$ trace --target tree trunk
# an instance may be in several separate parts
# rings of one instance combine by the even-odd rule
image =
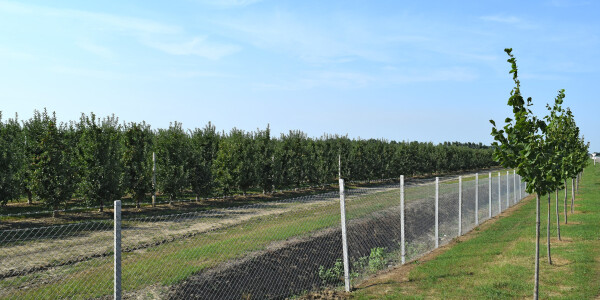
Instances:
[[[576,179],[572,178],[572,188],[571,195],[572,193],[571,204],[571,213],[574,213],[574,206],[575,190],[575,180]]]
[[[548,262],[551,266],[552,265],[551,252],[550,235],[551,219],[551,195],[552,194],[548,193],[548,204],[547,223],[547,252]]]
[[[195,200],[197,202],[199,202],[200,196],[198,195],[196,195]]]
[[[27,188],[26,192],[28,200],[27,204],[28,203],[30,206],[32,203],[32,192],[28,189]]]
[[[100,204],[99,212],[103,212],[103,205],[104,207],[103,203],[103,199],[102,201],[101,199]]]
[[[558,188],[555,193],[556,207],[557,228],[557,236],[559,241],[561,241],[560,226],[560,220],[559,207],[558,192]]]
[[[138,195],[136,195],[136,208],[139,209],[140,207],[140,202],[143,200],[144,194],[142,193]]]
[[[534,294],[533,296],[534,300],[538,300],[539,288],[539,252],[540,230],[540,199],[539,192],[536,192],[536,237],[535,264],[534,287]]]
[[[568,188],[567,179],[565,179],[565,188],[564,205],[564,210],[565,220],[565,224],[567,224],[568,220],[568,211],[567,207],[568,195]]]

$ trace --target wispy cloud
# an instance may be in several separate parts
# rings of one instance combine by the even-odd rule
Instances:
[[[232,78],[236,77],[230,74],[216,72],[196,71],[171,71],[167,73],[168,76],[174,78],[186,79],[202,77],[207,78]]]
[[[58,9],[49,7],[26,4],[4,1],[0,1],[0,11],[3,11],[15,14],[27,14],[40,16],[64,18],[80,21],[84,24],[92,22],[95,23],[101,23],[109,26],[116,30],[125,31],[148,34],[175,34],[181,32],[181,28],[146,19],[92,12],[70,9]]]
[[[255,84],[254,87],[259,90],[282,90],[291,91],[304,90],[324,87],[333,88],[350,88],[352,89],[365,87],[377,79],[369,75],[357,72],[346,72],[324,71],[312,72],[305,74],[301,77],[288,80],[280,80],[273,82]]]
[[[130,74],[125,74],[118,72],[88,68],[84,68],[65,66],[55,66],[50,69],[50,71],[60,74],[73,75],[79,77],[85,77],[97,79],[108,80],[114,81],[115,80],[120,80],[131,79],[133,76]]]
[[[483,21],[490,22],[504,24],[515,26],[522,29],[536,29],[540,26],[529,20],[524,19],[516,16],[508,15],[489,15],[485,16],[482,16],[478,18]]]
[[[197,2],[215,7],[222,8],[228,8],[243,7],[251,5],[260,2],[262,2],[262,0],[197,0]]]
[[[565,76],[556,74],[546,73],[540,73],[524,72],[519,76],[523,79],[535,80],[550,81],[565,81],[569,80],[569,78]]]
[[[206,41],[207,38],[189,37],[181,27],[146,19],[69,9],[58,9],[47,7],[0,1],[0,11],[16,14],[26,14],[30,15],[74,20],[83,24],[99,24],[103,29],[108,29],[120,34],[132,37],[143,45],[159,50],[172,55],[193,55],[210,59],[218,59],[239,51],[239,46]],[[111,50],[89,42],[81,42],[77,44],[82,49],[103,57],[109,57],[115,55]],[[164,40],[176,41],[168,43]]]
[[[144,44],[172,55],[194,55],[210,59],[216,60],[239,51],[241,48],[235,45],[224,44],[213,42],[209,42],[206,37],[194,37],[189,41],[178,43],[167,43],[149,39],[144,41]]]
[[[35,56],[29,53],[24,52],[2,47],[0,45],[0,58],[11,59],[17,59],[30,60],[35,58]]]
[[[463,82],[474,81],[479,77],[475,71],[471,69],[462,67],[452,67],[450,68],[444,68],[425,70],[405,70],[399,74],[390,78],[390,82],[401,84],[425,82]]]
[[[275,82],[255,84],[255,88],[262,90],[303,90],[326,87],[329,88],[350,89],[371,88],[375,86],[385,86],[403,84],[430,82],[466,82],[476,80],[479,76],[474,70],[467,68],[457,67],[433,69],[426,70],[420,69],[403,69],[395,67],[386,66],[381,74],[370,74],[358,72],[337,72],[329,71],[313,72],[305,75],[299,78],[293,79],[287,81],[283,80]]]
[[[256,47],[289,55],[295,56],[309,63],[344,63],[359,59],[380,62],[389,60],[390,56],[385,49],[384,44],[393,42],[383,37],[375,31],[370,30],[359,20],[350,16],[341,17],[321,18],[319,22],[312,23],[300,18],[293,13],[278,11],[272,13],[253,15],[246,15],[240,18],[232,19],[221,19],[213,21],[218,26],[228,29],[234,39],[242,40]],[[354,23],[345,22],[346,18],[353,19]]]
[[[495,22],[510,24],[517,24],[522,22],[523,21],[519,18],[514,16],[504,16],[493,15],[489,16],[484,16],[480,17],[481,20]]]
[[[568,7],[586,6],[592,4],[591,1],[586,1],[566,0],[552,0],[547,3],[548,5],[561,8]]]
[[[88,41],[81,41],[76,43],[77,46],[86,51],[95,55],[106,59],[110,59],[114,57],[114,55],[113,51],[106,47],[98,45],[92,42]]]

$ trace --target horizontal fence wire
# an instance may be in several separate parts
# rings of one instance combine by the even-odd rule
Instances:
[[[123,216],[121,227],[121,285],[123,299],[280,299],[298,296],[314,291],[339,288],[344,285],[339,191],[334,191],[283,200],[207,211],[139,218]],[[113,298],[113,220],[43,227],[0,231],[0,299]],[[471,230],[489,218],[490,208],[493,217],[506,209],[508,199],[511,206],[526,196],[525,185],[516,174],[492,174],[491,180],[487,173],[477,176],[467,176],[439,181],[438,214],[436,218],[436,185],[433,179],[406,179],[404,198],[406,261],[417,259],[436,248],[436,219],[438,223],[437,242],[442,245]],[[350,280],[354,286],[381,270],[401,263],[401,224],[400,187],[396,181],[381,186],[345,189],[345,201]]]

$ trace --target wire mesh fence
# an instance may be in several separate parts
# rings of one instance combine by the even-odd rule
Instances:
[[[36,228],[0,231],[0,299],[113,298],[116,285],[122,288],[117,292],[127,299],[280,299],[326,288],[338,288],[344,284],[343,243],[340,212],[340,193],[336,191],[272,202],[183,214],[138,218],[123,217],[121,221],[121,278],[115,286],[113,239],[115,225],[112,220]],[[524,185],[513,173],[490,176],[486,174],[442,181],[432,180],[407,180],[402,189],[397,183],[367,188],[345,188],[345,219],[347,238],[349,281],[356,284],[380,270],[421,256],[474,228],[480,223],[504,210],[516,201],[526,196]]]
[[[0,231],[0,298],[21,299],[93,298],[101,295],[105,292],[111,293],[113,289],[112,273],[113,263],[113,220],[94,222],[35,228]],[[95,291],[104,291],[99,294]]]

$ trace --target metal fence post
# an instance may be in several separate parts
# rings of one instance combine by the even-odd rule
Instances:
[[[459,176],[459,193],[458,195],[459,199],[458,204],[459,208],[458,213],[458,236],[461,236],[462,234],[462,176]]]
[[[114,300],[121,300],[121,202],[121,200],[114,201]]]
[[[435,190],[435,248],[439,248],[439,177],[436,177]]]
[[[344,181],[344,179],[339,178],[340,200],[341,222],[342,235],[343,251],[344,276],[345,286],[345,291],[348,292],[350,291],[349,265],[348,253],[347,236],[346,227],[345,204]]]
[[[401,213],[401,263],[404,264],[405,262],[405,215],[405,211],[404,207],[405,203],[404,182],[404,175],[400,175],[400,201],[401,207],[400,205]]]
[[[502,200],[501,195],[501,172],[498,172],[498,178],[499,176],[498,185],[498,195],[499,211],[498,215],[499,214],[502,212],[501,204]]]
[[[475,192],[475,222],[477,226],[479,224],[478,215],[478,186],[479,188],[478,179],[478,173],[476,173],[475,182],[476,187]]]
[[[488,179],[489,183],[488,185],[489,189],[488,194],[489,198],[488,211],[488,218],[491,218],[492,216],[492,174],[490,171]]]

